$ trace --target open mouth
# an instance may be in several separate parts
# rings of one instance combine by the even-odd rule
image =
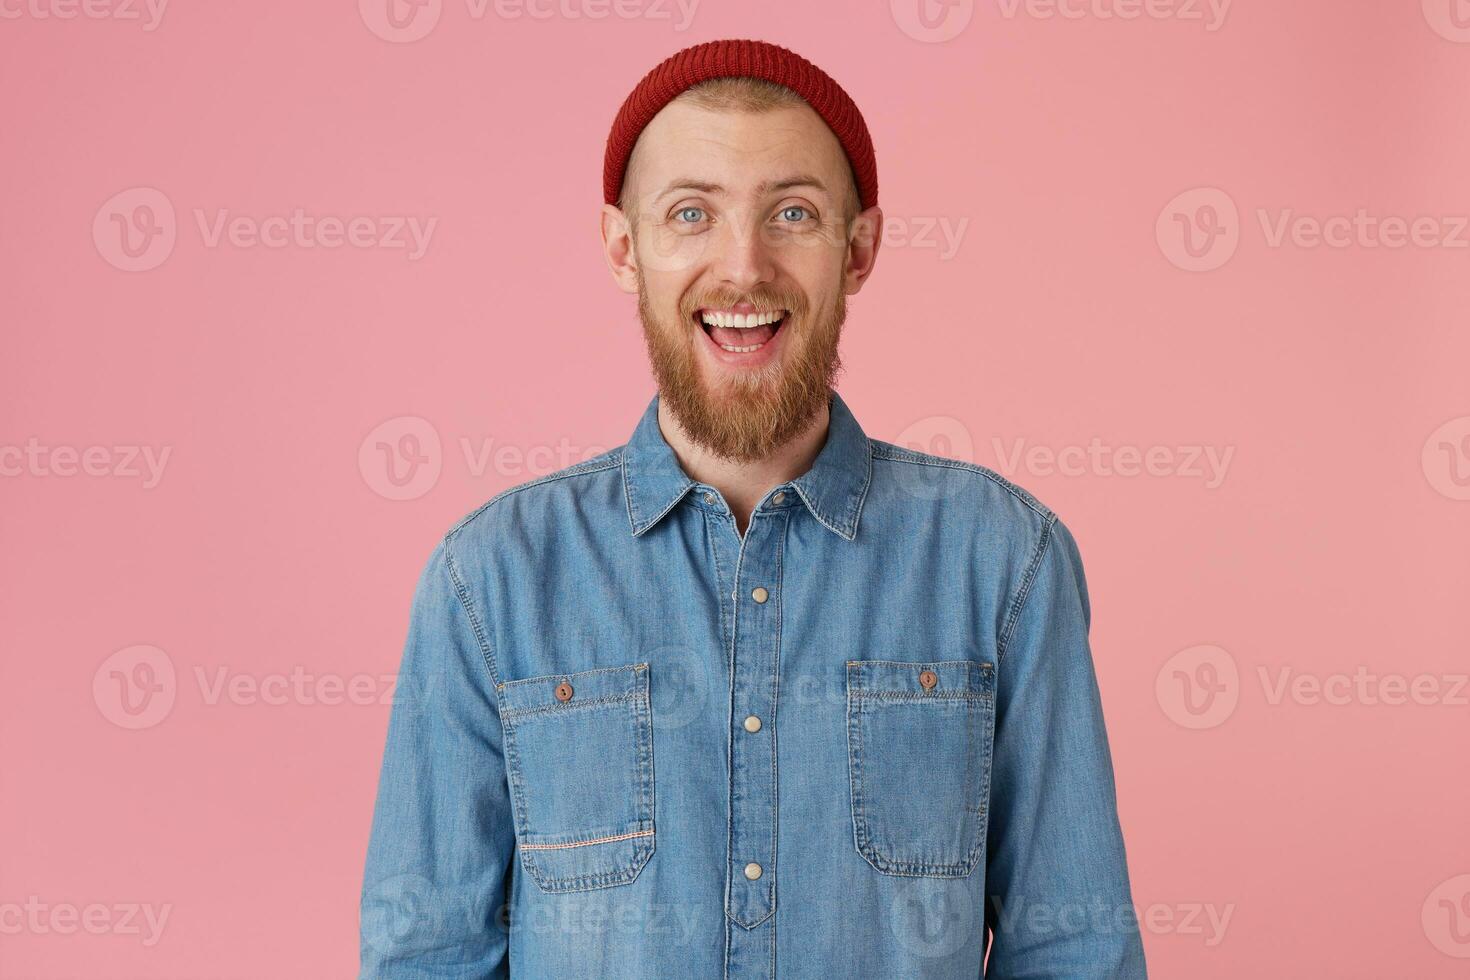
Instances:
[[[745,313],[723,310],[702,309],[695,312],[696,321],[715,344],[725,351],[734,354],[746,354],[758,351],[773,339],[784,323],[789,311],[783,310]]]

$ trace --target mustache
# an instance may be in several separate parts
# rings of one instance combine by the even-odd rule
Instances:
[[[804,314],[808,306],[805,296],[793,290],[774,288],[765,288],[752,291],[743,291],[731,288],[714,288],[696,293],[689,293],[680,301],[680,311],[686,320],[692,317],[696,311],[703,308],[716,309],[730,309],[741,303],[749,303],[757,313],[785,310],[796,316]]]

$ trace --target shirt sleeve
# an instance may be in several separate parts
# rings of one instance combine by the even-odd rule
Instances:
[[[1080,556],[1071,533],[1051,516],[1017,596],[1000,645],[988,847],[986,917],[990,946],[985,976],[994,979],[1134,980],[1146,977],[1144,955],[1131,893],[1108,742],[1089,642],[1090,608]]]
[[[418,581],[392,709],[368,848],[362,893],[360,950],[362,979],[506,977],[508,936],[503,913],[514,838],[492,658],[482,621],[461,584],[447,539],[436,548]]]

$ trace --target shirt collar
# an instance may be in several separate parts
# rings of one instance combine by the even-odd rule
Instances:
[[[808,471],[789,483],[819,523],[845,540],[853,540],[871,476],[872,461],[868,438],[840,396],[834,390],[829,401],[829,426],[826,441]],[[658,396],[653,397],[621,454],[625,494],[632,533],[637,537],[659,522],[697,483],[684,472],[658,426]]]

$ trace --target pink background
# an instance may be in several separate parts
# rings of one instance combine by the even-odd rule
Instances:
[[[838,77],[865,112],[874,136],[891,239],[850,317],[841,390],[871,435],[989,464],[1027,486],[1068,521],[1083,548],[1095,607],[1094,638],[1144,939],[1154,977],[1464,977],[1470,970],[1470,719],[1465,596],[1470,593],[1470,396],[1468,361],[1470,4],[1238,1],[1217,17],[1202,1],[1071,0],[1072,18],[1006,0],[933,8],[927,29],[912,0],[810,3],[703,0],[689,23],[671,0],[560,0],[561,7],[432,2],[396,37],[379,1],[168,5],[159,23],[89,15],[61,0],[13,0],[0,20],[0,127],[6,145],[0,221],[0,646],[0,977],[341,978],[355,973],[358,888],[388,709],[416,575],[440,533],[494,492],[624,441],[652,391],[632,301],[612,288],[596,240],[603,138],[627,88],[668,52],[716,36],[756,36],[793,47]],[[290,234],[279,248],[209,233],[220,211],[258,223],[300,209],[315,220],[371,218],[353,246]],[[1429,223],[1399,248],[1360,228],[1324,245],[1294,219],[1357,215]],[[374,246],[395,217],[435,222],[426,251]],[[395,486],[376,447],[407,435],[427,461]],[[115,221],[149,222],[163,233],[130,259]],[[128,905],[169,911],[158,935]],[[138,447],[169,456],[155,481]],[[1130,476],[1126,447],[1154,464]]]

